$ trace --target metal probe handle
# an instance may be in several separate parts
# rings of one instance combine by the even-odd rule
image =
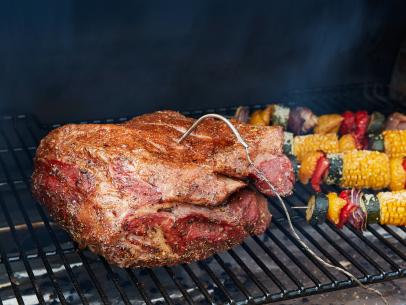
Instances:
[[[218,114],[206,114],[201,117],[195,121],[189,129],[183,134],[181,138],[177,140],[177,143],[180,144],[204,119],[209,118],[215,118],[223,121],[229,127],[236,137],[239,142],[243,145],[246,150],[250,147],[248,145],[241,136],[239,132],[231,122],[226,118],[225,117]]]

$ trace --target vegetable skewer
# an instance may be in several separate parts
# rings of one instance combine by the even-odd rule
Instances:
[[[378,223],[385,225],[406,226],[406,191],[386,192],[381,192],[376,195],[372,193],[358,191],[354,190],[345,190],[338,194],[333,192],[326,195],[321,193],[311,196],[308,202],[306,213],[306,220],[311,224],[320,224],[328,220],[341,229],[346,223],[350,224],[356,229],[361,231],[366,229],[366,225],[370,223]]]
[[[332,133],[322,135],[318,134],[295,136],[292,133],[284,132],[285,140],[284,150],[286,154],[294,155],[300,162],[310,152],[320,151],[326,153],[336,153],[362,149],[363,147],[359,145],[357,141],[352,134],[347,134],[339,138],[336,134]],[[386,130],[382,134],[371,136],[368,146],[368,150],[372,150],[385,152],[390,157],[406,157],[406,130]]]
[[[369,115],[366,111],[359,111],[355,112],[347,111],[342,114],[328,114],[317,116],[307,107],[299,107],[291,108],[277,104],[267,105],[264,109],[255,110],[250,116],[249,107],[239,106],[235,113],[234,118],[242,122],[257,125],[279,125],[297,135],[311,133],[319,134],[336,133],[340,132],[341,135],[348,134],[354,134],[360,141],[367,134],[376,134],[380,133],[384,130],[406,130],[406,115],[398,112],[393,113],[386,119],[382,113],[376,111]]]
[[[367,188],[377,190],[388,188],[394,191],[405,189],[406,183],[406,158],[390,158],[384,153],[373,151],[360,150],[358,151],[352,151],[334,154],[326,154],[319,152],[309,153],[300,164],[298,172],[298,177],[301,183],[306,184],[310,181],[312,186],[315,191],[320,192],[320,184],[324,183],[328,185],[337,185],[344,188]]]

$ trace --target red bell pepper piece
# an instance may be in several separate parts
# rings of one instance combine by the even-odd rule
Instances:
[[[365,138],[369,122],[369,116],[367,112],[365,111],[357,111],[355,114],[355,128],[354,135],[356,140],[359,147],[357,148],[361,149],[365,148],[364,145],[368,143],[365,140]]]
[[[350,199],[351,194],[351,190],[343,190],[339,195],[339,197],[347,201],[347,203]]]
[[[343,120],[341,123],[340,128],[340,134],[342,135],[350,133],[354,131],[355,129],[355,118],[354,113],[350,111],[347,111],[342,114]]]
[[[366,134],[368,126],[369,120],[369,114],[365,111],[358,111],[354,113],[350,111],[347,111],[342,114],[343,120],[340,127],[340,131],[341,135],[343,135],[351,133],[355,139],[356,143],[358,149],[364,149],[367,145],[367,141]]]
[[[329,162],[327,158],[323,155],[318,160],[316,164],[316,167],[311,179],[311,185],[313,189],[317,192],[320,192],[321,190],[320,186],[321,180],[324,175],[329,168]]]
[[[350,197],[351,191],[349,190],[345,190],[340,193],[339,197],[346,200],[347,204],[341,209],[340,213],[339,222],[336,226],[341,229],[347,222],[350,216],[358,207],[356,204],[352,203]]]
[[[337,227],[341,229],[347,222],[350,216],[358,207],[352,203],[350,202],[349,202],[341,209],[340,213],[339,222],[337,225]]]

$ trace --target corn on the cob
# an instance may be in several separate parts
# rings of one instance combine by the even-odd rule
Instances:
[[[343,175],[341,181],[341,186],[346,187],[361,188],[382,189],[388,187],[390,180],[390,174],[389,159],[386,154],[374,151],[368,151],[363,150],[359,151],[344,152],[342,156],[343,160]]]
[[[345,152],[357,149],[357,142],[352,134],[343,135],[339,140],[335,133],[329,133],[327,134],[314,134],[302,136],[297,136],[293,137],[293,143],[292,152],[297,158],[301,162],[307,153],[311,152],[320,151],[327,153]],[[370,140],[370,150],[384,150],[376,148],[379,143],[379,147],[383,146],[386,154],[391,158],[395,158],[406,157],[406,130],[386,130],[379,137],[375,136],[376,137]]]
[[[403,190],[405,188],[406,180],[406,172],[404,168],[403,167],[403,158],[393,158],[391,159],[390,160],[390,187],[389,185],[390,190],[395,191]]]
[[[342,152],[350,151],[355,150],[357,149],[357,145],[354,136],[351,134],[345,134],[347,135],[343,135],[339,140],[339,151]]]
[[[323,135],[319,134],[300,136],[294,137],[293,148],[293,153],[300,162],[303,160],[307,153],[312,152],[320,151],[328,153],[339,153],[339,144],[337,135],[333,133]]]
[[[383,132],[384,144],[385,152],[389,157],[393,158],[406,157],[406,130],[387,130]]]
[[[377,195],[380,205],[380,223],[383,224],[393,225],[400,226],[406,226],[406,191],[398,191],[394,192],[381,192]]]
[[[322,182],[328,185],[338,185],[344,188],[368,188],[376,190],[387,188],[394,191],[405,189],[406,181],[406,177],[405,162],[403,158],[389,159],[385,153],[375,151],[357,150],[334,154],[323,154],[319,152],[308,153],[301,164],[299,171],[299,178],[302,183],[306,183],[314,176],[316,172],[321,170],[323,179],[318,183]],[[327,169],[322,169],[318,168],[319,158],[327,158],[328,165]],[[317,184],[311,186],[318,192]]]

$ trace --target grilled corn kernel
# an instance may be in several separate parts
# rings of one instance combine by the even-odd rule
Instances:
[[[346,134],[341,137],[339,141],[339,148],[340,152],[344,152],[349,151],[356,150],[356,143],[355,139],[352,134]]]
[[[327,153],[335,153],[339,152],[339,148],[337,135],[333,133],[324,135],[318,134],[307,135],[303,136],[296,136],[294,139],[293,150],[294,154],[301,163],[303,159],[307,153],[312,152],[321,151]]]
[[[319,152],[311,152],[307,153],[305,157],[304,157],[299,170],[298,176],[301,183],[306,184],[308,183],[312,176],[316,167],[318,159],[322,156],[323,156],[323,153]]]
[[[385,152],[389,157],[394,158],[406,157],[406,130],[387,130],[383,132],[384,142]]]
[[[395,191],[403,190],[405,188],[406,178],[406,172],[402,165],[403,161],[403,158],[392,158],[390,161],[390,171],[391,179],[390,184],[389,186],[390,190]]]
[[[386,154],[374,151],[369,151],[362,150],[343,153],[343,174],[341,186],[346,187],[362,188],[381,189],[387,187],[390,182],[390,172],[389,159]]]
[[[388,192],[381,192],[377,195],[380,205],[380,223],[383,224],[393,225],[400,226],[406,226],[406,191],[402,191]]]

